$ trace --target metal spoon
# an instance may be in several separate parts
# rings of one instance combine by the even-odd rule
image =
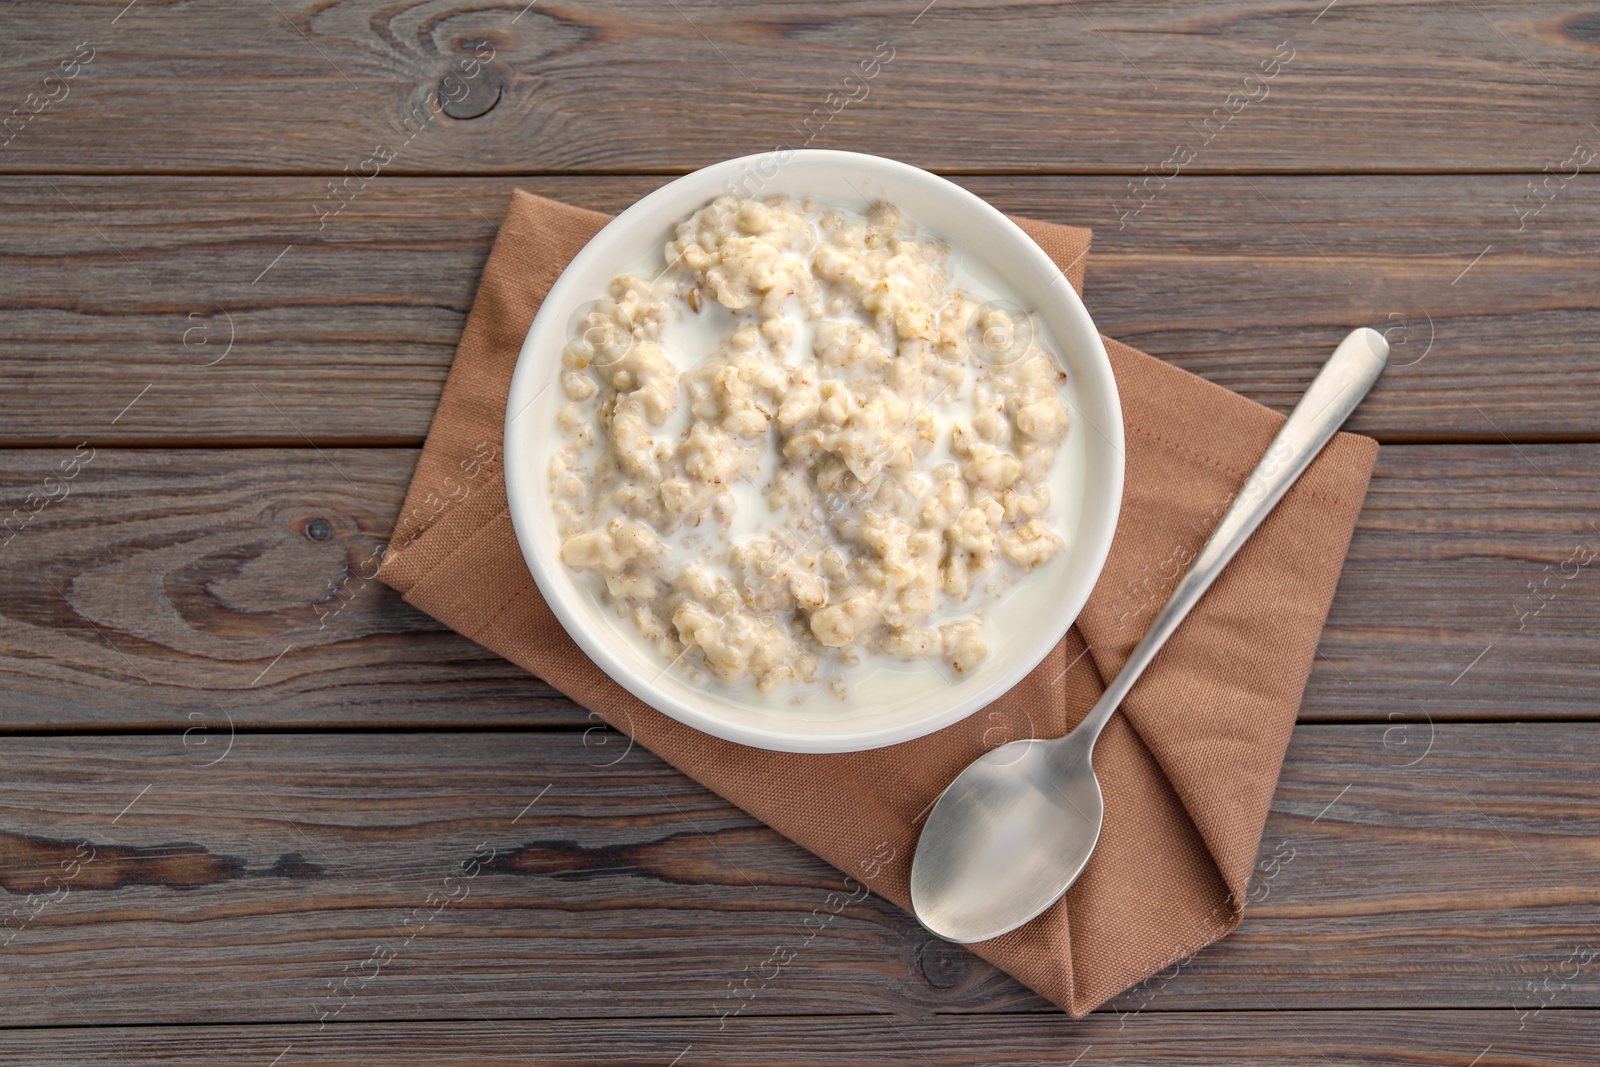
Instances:
[[[1363,328],[1348,334],[1318,374],[1128,660],[1084,720],[1066,736],[1055,740],[1024,739],[1001,746],[974,761],[945,789],[927,818],[913,859],[909,892],[918,921],[938,936],[963,944],[985,940],[1018,928],[1053,904],[1080,876],[1097,842],[1103,819],[1103,798],[1092,764],[1093,748],[1103,727],[1153,658],[1231,559],[1371,388],[1386,364],[1389,348],[1382,334]]]

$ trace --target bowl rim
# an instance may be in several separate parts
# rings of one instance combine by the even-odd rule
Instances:
[[[661,205],[681,197],[688,186],[703,188],[707,201],[728,190],[723,181],[775,162],[779,168],[799,162],[869,168],[888,183],[921,183],[976,213],[1009,238],[1020,265],[1004,269],[1006,275],[1030,272],[1064,281],[1065,273],[1021,227],[985,200],[948,179],[900,161],[864,153],[825,149],[780,149],[728,159],[678,177],[634,202],[605,225],[572,257],[544,297],[519,349],[507,398],[503,445],[504,480],[509,512],[523,560],[546,603],[571,639],[606,675],[647,706],[710,736],[761,749],[808,753],[831,753],[869,750],[913,740],[963,720],[999,698],[1030,674],[1071,628],[1101,577],[1121,509],[1125,475],[1125,435],[1119,390],[1101,336],[1076,290],[1070,284],[1050,286],[1048,290],[1091,341],[1083,357],[1100,371],[1091,384],[1105,407],[1105,424],[1093,427],[1107,439],[1112,456],[1104,473],[1109,485],[1099,512],[1083,509],[1071,550],[1085,552],[1083,578],[1048,629],[1055,635],[1036,657],[1027,658],[937,714],[838,735],[792,732],[758,719],[740,723],[700,709],[645,681],[584,618],[573,601],[588,594],[544,552],[531,512],[541,502],[532,498],[534,477],[519,474],[543,457],[528,434],[515,433],[515,422],[560,375],[541,381],[547,371],[534,355],[557,320],[561,309],[592,293],[575,291],[584,266],[623,234],[666,226],[679,217],[657,219]]]

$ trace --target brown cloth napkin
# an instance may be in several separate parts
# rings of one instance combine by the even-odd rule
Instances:
[[[1107,338],[1126,423],[1126,490],[1109,562],[1076,625],[1040,666],[1005,697],[960,723],[915,741],[863,753],[802,755],[756,750],[700,734],[637,701],[583,656],[548,609],[526,569],[510,522],[498,460],[509,381],[526,331],[550,284],[608,217],[516,191],[488,261],[444,393],[379,576],[423,611],[541,677],[690,776],[896,903],[909,908],[908,873],[921,816],[946,784],[980,753],[1018,737],[1063,735],[1092,707],[1284,420],[1263,406]],[[1096,762],[1106,801],[1102,838],[1084,874],[1060,902],[1024,927],[973,949],[1076,1017],[1236,927],[1281,762],[1376,453],[1370,439],[1340,433],[1283,499],[1148,670],[1097,743]],[[1080,288],[1089,230],[1025,221],[1021,224]]]

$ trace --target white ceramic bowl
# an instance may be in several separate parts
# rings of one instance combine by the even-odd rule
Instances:
[[[692,727],[726,740],[766,749],[806,752],[855,751],[903,742],[945,727],[983,708],[1021,680],[1060,640],[1084,605],[1107,557],[1120,505],[1123,481],[1123,427],[1117,390],[1100,336],[1078,296],[1044,252],[1000,211],[948,180],[892,159],[840,151],[802,150],[737,158],[688,174],[651,193],[617,216],[582,249],[554,284],[527,333],[509,393],[504,447],[507,496],[522,552],[541,593],[578,646],[615,681],[650,706]],[[1023,610],[1028,621],[964,676],[903,699],[874,700],[868,707],[824,695],[799,708],[762,707],[712,683],[696,685],[676,670],[663,672],[660,657],[605,607],[591,588],[561,563],[548,479],[549,458],[557,448],[555,415],[566,398],[556,382],[560,358],[574,314],[607,291],[611,279],[659,255],[676,222],[725,191],[813,199],[861,210],[880,198],[1004,282],[1008,297],[1036,311],[1064,361],[1074,395],[1072,429],[1086,447],[1082,505],[1065,553],[1049,566],[1045,582],[1030,573],[1007,595],[1008,611]]]

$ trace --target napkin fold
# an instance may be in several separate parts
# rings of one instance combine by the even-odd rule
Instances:
[[[709,737],[668,718],[628,694],[581,653],[546,606],[522,559],[508,512],[499,460],[508,381],[538,305],[564,266],[609,217],[520,192],[515,191],[486,267],[439,406],[379,576],[421,610],[542,678],[682,771],[902,907],[909,908],[908,875],[921,817],[946,784],[974,757],[1012,739],[1063,735],[1082,719],[1126,657],[1284,420],[1267,408],[1113,340],[1105,340],[1120,391],[1126,430],[1126,487],[1115,539],[1100,581],[1074,627],[1038,668],[1003,698],[956,725],[916,740],[872,751],[824,756],[768,752]],[[1081,878],[1056,905],[1019,930],[971,948],[1076,1017],[1229,932],[1237,923],[1277,776],[1376,454],[1375,441],[1341,432],[1308,468],[1151,665],[1103,734],[1095,754],[1106,805],[1101,842]],[[1081,292],[1089,230],[1018,219]]]

